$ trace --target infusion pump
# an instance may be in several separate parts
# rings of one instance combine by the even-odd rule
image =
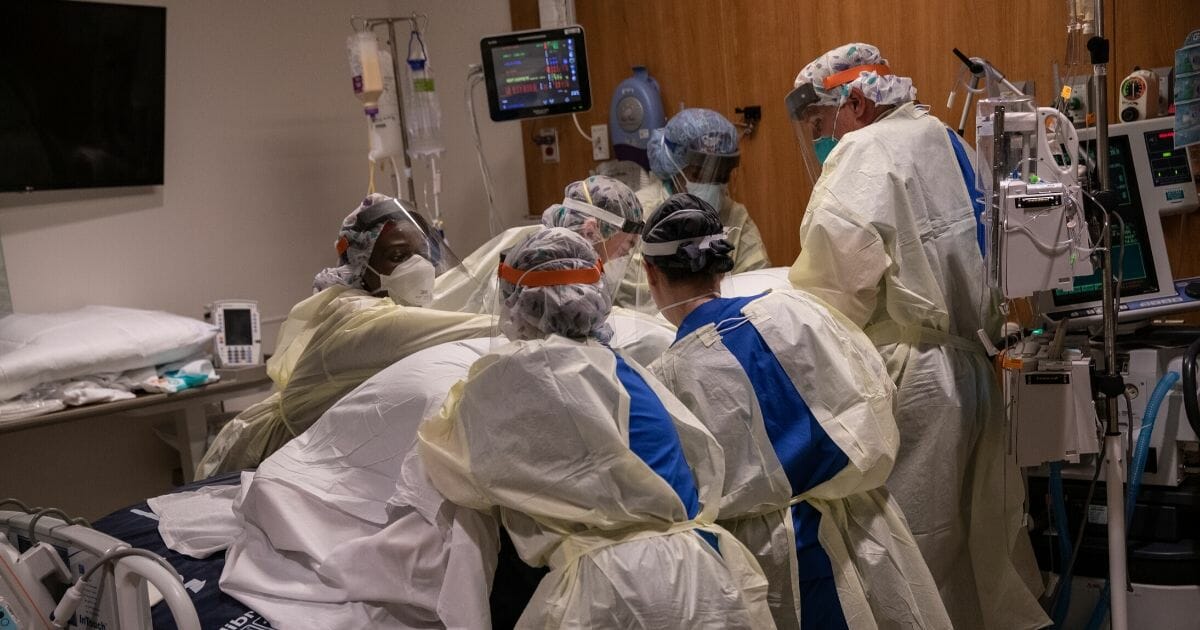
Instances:
[[[261,332],[258,305],[256,301],[248,300],[219,300],[207,306],[205,318],[217,326],[218,332],[215,341],[216,364],[220,367],[255,365],[261,363]]]

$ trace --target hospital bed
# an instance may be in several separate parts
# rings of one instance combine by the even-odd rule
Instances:
[[[168,548],[159,530],[159,518],[147,502],[112,513],[96,522],[97,529],[132,545],[161,555],[183,576],[204,628],[270,628],[263,616],[220,590],[219,582],[225,567],[226,552],[222,550],[200,559],[174,552]],[[383,419],[396,430],[374,440],[400,445],[409,443],[421,416],[412,417],[402,412],[402,406],[382,403],[389,391],[398,403],[425,389],[426,375],[408,366],[397,364],[363,384],[360,406],[367,401],[381,405],[382,410],[356,416],[352,401],[336,426],[352,427],[359,416]],[[495,628],[512,627],[545,569],[531,569],[519,561],[511,544],[501,543],[500,558],[492,584],[491,599],[491,619]],[[662,351],[674,336],[668,331],[646,326],[643,322],[614,322],[614,345],[623,346],[640,338],[641,345]],[[216,485],[237,485],[241,478],[237,473],[180,488],[176,492],[189,491]],[[780,283],[778,274],[765,274],[755,282],[739,282],[737,288],[761,291]],[[171,627],[167,609],[160,604],[152,610],[155,627]],[[318,431],[340,407],[335,405],[310,431]],[[456,342],[455,346],[474,343],[480,353],[485,352],[490,342],[486,339],[473,342]],[[438,360],[450,360],[441,346],[422,351],[436,355]],[[396,489],[384,483],[386,487],[376,500],[385,500]],[[415,381],[412,393],[401,384],[404,378]],[[471,361],[463,361],[459,378],[465,374]],[[340,450],[358,452],[355,448],[339,446]],[[423,395],[415,398],[414,404],[423,404]],[[356,394],[352,393],[346,398],[353,400]],[[371,389],[373,383],[382,390]]]
[[[68,522],[59,510],[34,509],[0,510],[0,627],[35,628],[108,628],[114,630],[148,630],[151,626],[150,606],[153,601],[160,600],[164,621],[184,630],[199,630],[201,625],[183,582],[178,573],[158,555],[134,548],[118,539],[74,521]],[[6,501],[1,507],[25,507],[14,501]]]
[[[92,526],[97,530],[137,548],[148,550],[163,557],[183,578],[187,594],[199,618],[200,627],[206,629],[236,628],[240,630],[263,630],[272,628],[266,619],[237,600],[220,591],[218,584],[225,562],[225,552],[221,551],[201,560],[171,551],[158,531],[159,520],[145,501],[112,513],[96,521]],[[206,486],[233,485],[239,483],[240,473],[230,473],[180,487],[175,492],[195,490]],[[170,609],[160,602],[150,609],[154,629],[176,628]]]
[[[221,551],[201,560],[169,550],[158,530],[158,519],[145,501],[117,511],[96,521],[92,526],[98,531],[136,547],[162,556],[183,577],[186,594],[191,600],[203,629],[269,630],[273,627],[263,616],[220,590],[217,584],[225,564],[225,552]],[[529,597],[547,570],[541,567],[534,568],[522,563],[506,533],[501,532],[500,558],[493,581],[491,604],[493,628],[500,630],[514,626]],[[150,609],[153,626],[156,630],[178,628],[167,603],[157,603]],[[208,486],[238,484],[241,473],[231,473],[180,487],[175,492],[189,491]]]

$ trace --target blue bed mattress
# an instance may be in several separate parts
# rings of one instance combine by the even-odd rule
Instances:
[[[92,524],[96,530],[124,541],[135,547],[151,551],[163,557],[182,575],[204,630],[259,630],[271,628],[270,624],[257,613],[221,591],[218,584],[225,563],[225,552],[219,552],[201,560],[177,553],[167,548],[157,529],[158,521],[145,501],[106,516]],[[180,487],[175,492],[191,490],[210,485],[230,485],[239,483],[240,473],[231,473]],[[176,627],[166,603],[159,603],[152,608],[153,626],[157,629],[172,629]]]

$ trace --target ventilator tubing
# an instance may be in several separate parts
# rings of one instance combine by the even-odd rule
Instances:
[[[1157,415],[1162,402],[1181,376],[1175,372],[1168,372],[1159,381],[1148,402],[1144,413],[1142,426],[1135,448],[1129,478],[1129,491],[1126,497],[1124,519],[1108,518],[1109,536],[1109,555],[1118,559],[1102,592],[1087,626],[1087,630],[1099,630],[1109,610],[1111,585],[1115,580],[1123,590],[1127,581],[1125,550],[1126,530],[1132,519]],[[1127,626],[1127,613],[1124,596],[1110,599],[1114,605],[1112,630],[1124,630]],[[1114,491],[1119,493],[1121,489],[1119,469],[1111,465],[1106,479],[1111,506]],[[1117,453],[1116,460],[1122,451],[1119,435],[1106,437],[1108,454]]]

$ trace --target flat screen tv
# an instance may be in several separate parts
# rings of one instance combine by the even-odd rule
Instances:
[[[166,8],[56,0],[0,0],[0,192],[157,185],[163,184]]]

